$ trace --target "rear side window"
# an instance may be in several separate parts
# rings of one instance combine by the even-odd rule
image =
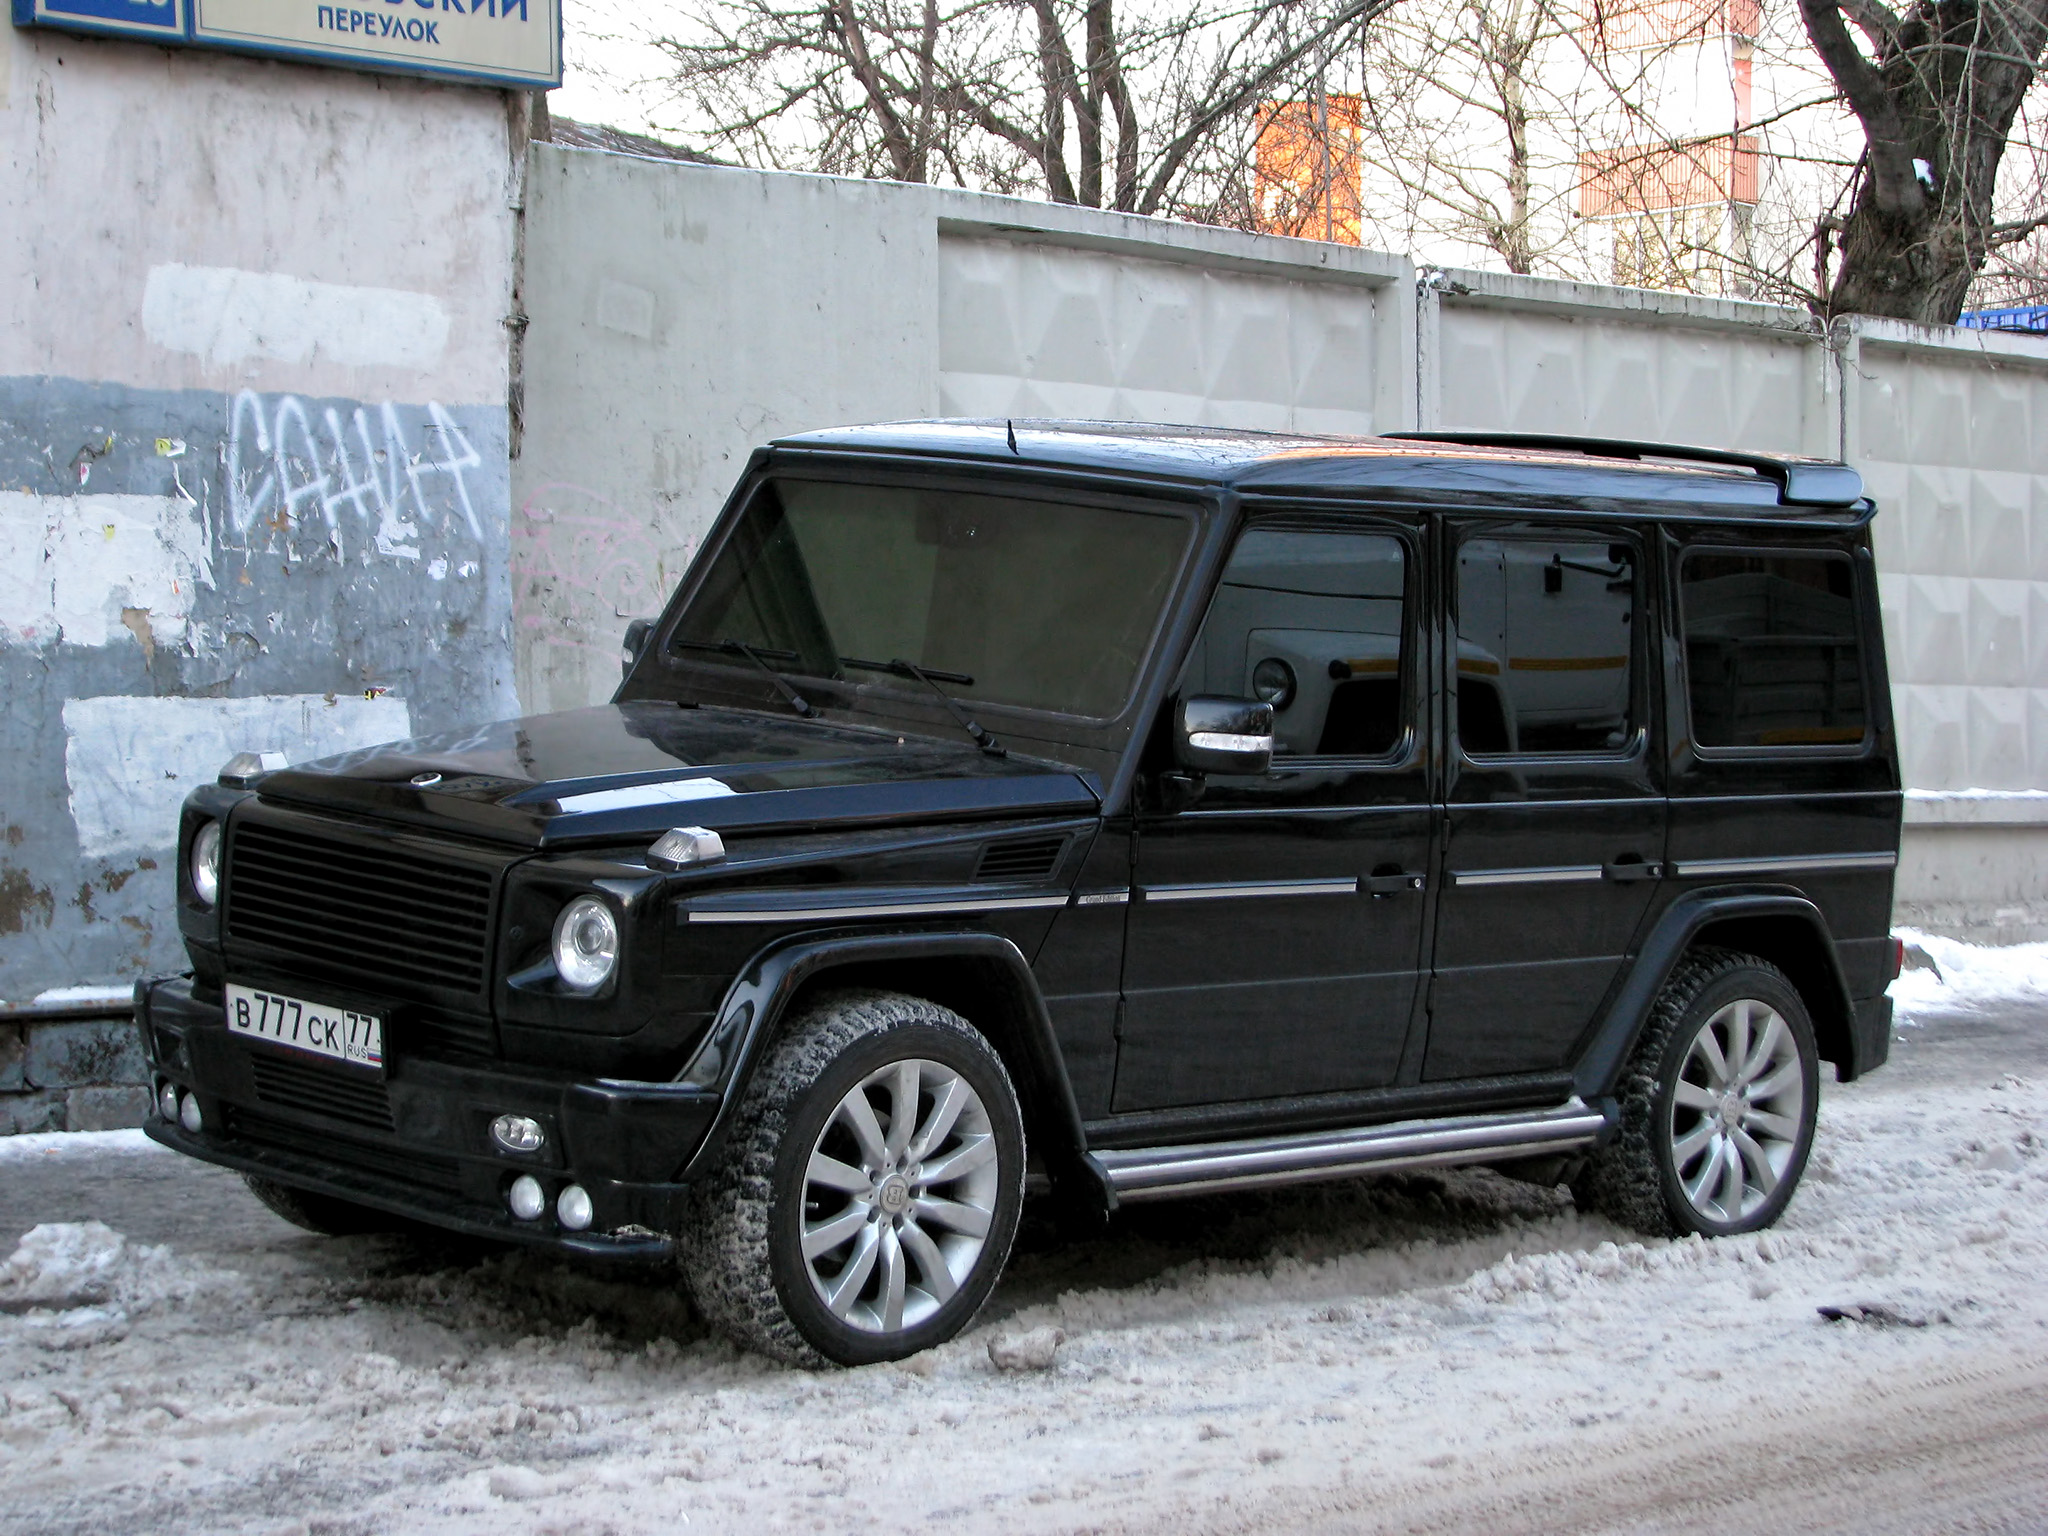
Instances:
[[[1457,576],[1457,731],[1467,756],[1610,754],[1625,750],[1636,728],[1631,717],[1635,558],[1629,543],[1567,537],[1471,537],[1460,546]]]
[[[1836,556],[1691,551],[1681,564],[1681,605],[1693,739],[1701,747],[1841,746],[1861,743],[1868,719],[1850,561]]]

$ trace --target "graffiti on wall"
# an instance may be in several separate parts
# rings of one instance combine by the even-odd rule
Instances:
[[[227,532],[247,548],[256,529],[317,531],[338,561],[374,552],[395,559],[421,560],[423,545],[446,546],[449,534],[467,532],[469,543],[481,544],[484,534],[471,477],[485,465],[482,456],[445,407],[430,401],[422,412],[386,401],[380,406],[308,403],[293,394],[266,396],[243,390],[232,401],[225,452]],[[448,526],[459,513],[460,529]]]

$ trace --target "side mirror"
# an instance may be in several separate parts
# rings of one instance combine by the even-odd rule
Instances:
[[[1270,769],[1274,749],[1275,712],[1272,703],[1238,698],[1197,696],[1181,700],[1176,709],[1175,754],[1178,765],[1187,770],[1228,774],[1263,774]]]
[[[640,658],[645,648],[656,621],[650,618],[637,618],[630,621],[625,631],[621,657],[622,677],[629,675]]]

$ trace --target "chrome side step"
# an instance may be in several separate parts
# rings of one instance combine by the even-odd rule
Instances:
[[[1370,1127],[1157,1148],[1097,1151],[1093,1155],[1124,1203],[1190,1194],[1334,1179],[1373,1171],[1487,1162],[1566,1151],[1592,1144],[1608,1125],[1606,1114],[1574,1097],[1562,1105],[1545,1111],[1423,1119]]]

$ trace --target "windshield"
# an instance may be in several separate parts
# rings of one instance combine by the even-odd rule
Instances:
[[[1115,716],[1127,698],[1193,530],[1189,516],[938,490],[777,479],[760,488],[708,572],[670,642],[684,654],[752,646],[777,669],[915,691],[920,686],[903,661],[929,673],[946,693],[965,699],[1096,717]]]

